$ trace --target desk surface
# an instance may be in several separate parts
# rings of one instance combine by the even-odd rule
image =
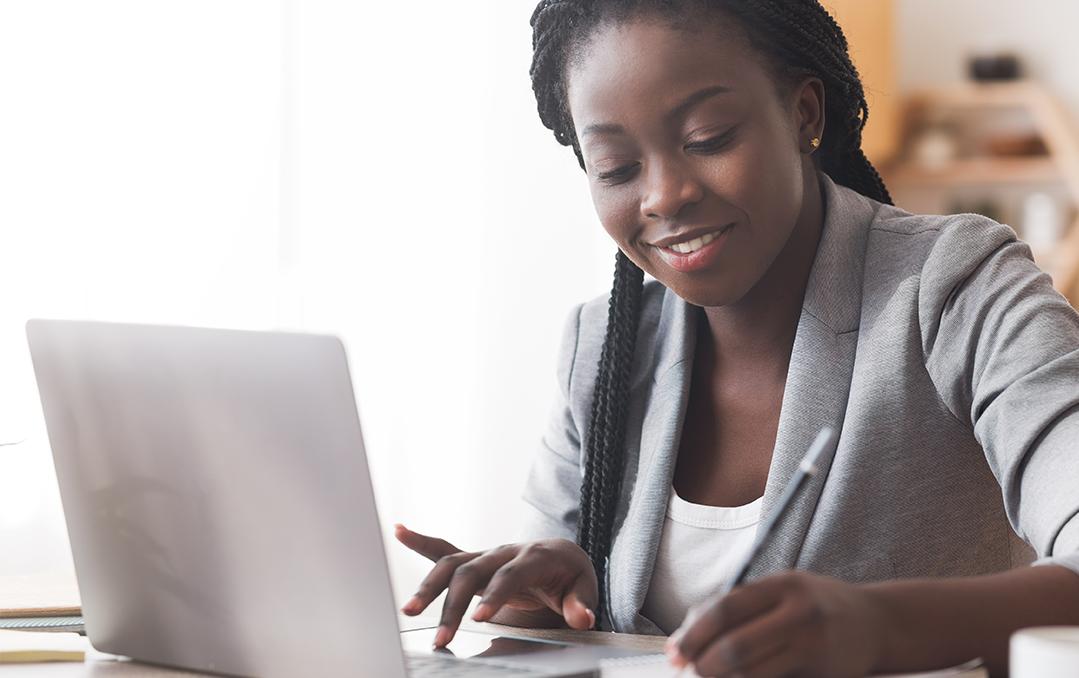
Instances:
[[[88,651],[86,662],[60,662],[25,664],[4,664],[2,678],[81,678],[85,677],[162,678],[205,677],[204,674],[153,666]],[[73,606],[76,612],[80,601],[73,573],[0,577],[0,613],[10,616],[26,614],[27,610],[50,608],[49,614],[68,613]],[[659,653],[663,651],[665,637],[643,636],[563,629],[527,629],[487,623],[477,623],[465,618],[461,628],[495,634],[524,636],[560,641],[621,647]],[[403,630],[437,627],[438,618],[426,616],[411,618],[399,615],[399,627]]]
[[[108,655],[97,657],[88,652],[87,661],[25,664],[4,664],[2,678],[177,678],[192,677],[205,678],[206,674],[197,673],[154,666],[126,660],[119,660]],[[461,628],[491,633],[535,637],[553,640],[631,648],[652,652],[661,652],[666,638],[654,636],[640,636],[587,631],[526,629],[466,621]],[[402,624],[402,628],[424,628],[437,625],[437,618],[422,618],[418,620],[412,619]]]

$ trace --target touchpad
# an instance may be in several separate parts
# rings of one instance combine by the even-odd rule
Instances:
[[[401,633],[402,645],[407,653],[446,653],[462,659],[481,662],[488,661],[504,665],[538,668],[561,671],[595,669],[601,659],[635,656],[649,653],[643,651],[599,645],[574,644],[515,636],[499,635],[471,631],[459,630],[447,648],[437,650],[432,647],[437,628],[426,628]]]

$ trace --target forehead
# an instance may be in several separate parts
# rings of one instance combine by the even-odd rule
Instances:
[[[694,27],[675,26],[668,22],[639,18],[622,22],[602,24],[572,52],[566,66],[566,96],[572,118],[579,123],[578,115],[602,115],[605,110],[629,106],[641,112],[666,110],[689,93],[707,87],[723,87],[735,92],[775,92],[774,80],[765,58],[753,48],[740,28],[722,19],[715,19]]]

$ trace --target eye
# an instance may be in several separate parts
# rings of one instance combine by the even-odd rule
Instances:
[[[599,181],[602,181],[615,184],[623,182],[633,177],[636,173],[640,166],[640,162],[634,162],[616,168],[610,171],[604,172],[597,172],[596,177]]]
[[[709,154],[717,152],[721,150],[730,143],[734,135],[735,128],[731,128],[723,133],[700,141],[689,142],[684,145],[684,150],[691,153],[704,154]]]

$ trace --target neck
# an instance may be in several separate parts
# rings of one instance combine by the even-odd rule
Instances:
[[[821,188],[814,173],[806,179],[805,204],[788,240],[772,265],[753,288],[738,302],[726,306],[704,308],[704,315],[707,321],[698,336],[698,342],[707,341],[718,360],[762,367],[772,364],[785,375],[795,337],[810,273],[823,228],[824,208]]]

